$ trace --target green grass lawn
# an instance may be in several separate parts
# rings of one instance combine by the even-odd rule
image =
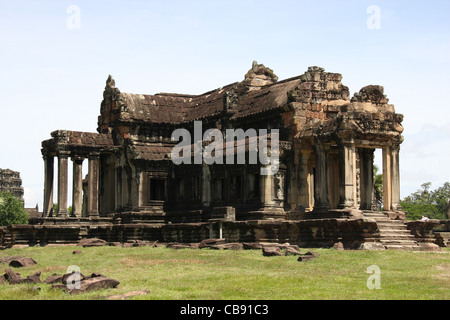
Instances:
[[[77,265],[85,276],[97,272],[121,282],[116,289],[101,290],[77,295],[71,295],[44,283],[36,285],[42,290],[33,290],[34,284],[11,285],[7,284],[0,285],[0,300],[64,299],[105,299],[109,296],[140,290],[150,290],[148,294],[134,297],[134,299],[183,300],[290,300],[311,299],[315,300],[332,299],[377,299],[390,300],[419,299],[450,300],[450,250],[446,247],[441,253],[429,252],[387,251],[339,251],[332,249],[311,249],[321,255],[316,260],[305,262],[298,262],[296,256],[276,257],[264,257],[260,250],[222,251],[207,249],[200,250],[141,247],[132,248],[112,247],[101,247],[83,248],[71,246],[57,247],[11,248],[0,252],[0,257],[8,255],[23,255],[33,258],[38,264],[31,267],[13,269],[25,277],[37,271],[42,271],[41,280],[54,273],[65,274],[68,266]],[[367,273],[367,268],[373,265],[380,267],[380,289],[370,289],[366,285],[371,274]],[[1,274],[8,266],[0,263]],[[81,254],[71,254],[74,249],[82,250]]]

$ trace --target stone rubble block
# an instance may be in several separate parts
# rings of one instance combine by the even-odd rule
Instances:
[[[115,288],[121,283],[114,279],[109,278],[100,274],[93,274],[85,278],[80,282],[80,289],[71,289],[67,291],[71,294],[77,294],[91,291],[96,290],[104,289]]]
[[[7,268],[4,275],[0,276],[0,284],[3,283],[15,284],[32,283],[36,284],[41,283],[40,276],[41,276],[41,272],[39,271],[32,274],[23,279],[20,273],[16,273],[12,268]]]
[[[9,266],[17,268],[24,267],[28,267],[37,264],[37,263],[33,258],[27,257],[23,257],[25,258],[17,258],[10,261]]]
[[[213,249],[218,250],[239,250],[243,249],[243,244],[241,243],[226,243],[224,244],[213,245],[209,248]]]
[[[261,250],[263,248],[263,244],[259,243],[255,243],[245,242],[243,244],[243,249],[248,250]]]
[[[96,238],[86,238],[88,239],[83,239],[78,242],[77,246],[88,247],[93,247],[104,246],[108,244],[105,240],[100,239]]]
[[[31,275],[27,276],[27,280],[28,279],[32,281],[32,283],[37,284],[41,283],[41,278],[40,280],[41,272],[39,271]]]
[[[284,252],[284,255],[287,256],[291,256],[291,255],[295,256],[300,255],[302,254],[299,249],[298,249],[291,247],[287,247]]]
[[[210,247],[214,245],[225,244],[226,240],[227,239],[221,238],[223,239],[206,239],[201,241],[198,247],[198,248],[202,249],[203,248]]]
[[[316,258],[320,256],[318,253],[309,251],[307,253],[300,255],[297,261],[302,262],[314,260]]]
[[[0,258],[0,263],[8,264],[9,266],[17,268],[22,267],[28,267],[37,264],[37,263],[33,258],[22,256],[6,256]]]
[[[265,246],[262,248],[263,256],[283,256],[283,254],[281,251],[280,247],[274,246]]]
[[[62,283],[62,280],[63,276],[61,275],[54,274],[52,275],[47,277],[44,281],[44,283],[49,284]]]

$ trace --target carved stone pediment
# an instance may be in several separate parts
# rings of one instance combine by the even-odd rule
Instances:
[[[259,64],[254,60],[252,67],[247,73],[243,82],[243,84],[249,86],[249,90],[254,90],[266,85],[273,84],[277,82],[278,78],[275,74],[272,69],[266,67],[262,64]]]
[[[383,86],[375,85],[364,86],[358,93],[355,93],[351,100],[351,102],[371,102],[375,104],[386,104],[390,101],[389,100],[384,93],[384,88]]]

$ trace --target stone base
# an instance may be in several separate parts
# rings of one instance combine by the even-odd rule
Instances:
[[[385,211],[384,213],[392,220],[406,220],[406,213],[404,211],[400,210],[397,210],[393,211]]]
[[[238,219],[239,220],[243,221],[252,220],[286,220],[287,213],[282,209],[280,208],[264,208],[263,210],[249,211],[248,212],[239,214]]]
[[[362,210],[352,209],[329,209],[331,210],[324,211],[318,210],[320,211],[302,212],[298,212],[290,213],[286,216],[295,218],[291,220],[297,220],[320,219],[359,219],[364,217]]]
[[[417,251],[440,252],[442,251],[438,244],[431,243],[419,243],[417,248],[412,249],[415,251]]]
[[[41,225],[69,225],[86,226],[104,224],[109,224],[113,222],[112,218],[108,217],[102,217],[97,216],[93,217],[84,217],[80,218],[76,217],[47,217],[38,219],[38,224]]]
[[[386,247],[382,244],[378,242],[365,242],[361,244],[359,248],[361,250],[372,250],[370,251],[377,250],[386,250]]]

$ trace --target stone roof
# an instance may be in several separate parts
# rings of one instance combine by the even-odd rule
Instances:
[[[232,84],[198,96],[174,94],[162,93],[154,95],[148,95],[125,93],[121,93],[121,97],[126,106],[126,114],[121,119],[159,123],[179,124],[216,116],[225,111],[224,100],[234,88],[236,84]],[[298,77],[274,84],[265,86],[258,90],[250,91],[240,97],[234,107],[235,109],[231,119],[236,119],[253,115],[275,109],[287,106],[288,100],[288,91],[293,90],[300,82]]]
[[[235,119],[253,115],[267,111],[280,108],[287,107],[288,101],[288,92],[296,88],[301,83],[300,77],[297,77],[289,79],[273,84],[267,85],[258,90],[251,91],[244,95],[239,103],[236,113],[231,118]]]
[[[130,145],[129,149],[132,154],[134,159],[138,160],[159,161],[166,160],[170,160],[170,154],[174,145],[169,146],[151,145]]]
[[[59,143],[63,143],[72,146],[82,145],[83,146],[114,146],[113,140],[110,134],[101,134],[97,133],[83,132],[63,130],[58,130],[51,133],[51,136],[55,138]]]
[[[125,93],[120,93],[121,102],[126,105],[126,109],[125,114],[121,115],[121,120],[127,120],[142,121],[156,123],[166,123],[177,124],[184,123],[220,114],[224,110],[223,103],[224,95],[226,90],[229,86],[200,95],[187,95],[163,93],[152,95]]]
[[[141,122],[159,124],[172,124],[176,125],[227,114],[232,120],[262,113],[279,108],[286,108],[288,104],[288,92],[296,88],[301,82],[300,76],[279,82],[272,70],[254,62],[252,68],[246,75],[243,81],[233,83],[199,95],[192,95],[172,93],[145,94],[123,93],[115,86],[115,82],[110,75],[105,89],[99,121],[99,131],[106,132],[104,125],[118,120],[122,122]]]
[[[55,153],[59,150],[64,150],[69,151],[78,150],[76,151],[85,150],[86,152],[93,151],[100,151],[114,147],[114,142],[111,134],[103,134],[87,132],[83,132],[64,130],[56,130],[51,133],[52,139],[46,140],[42,142],[43,154],[48,154]]]

